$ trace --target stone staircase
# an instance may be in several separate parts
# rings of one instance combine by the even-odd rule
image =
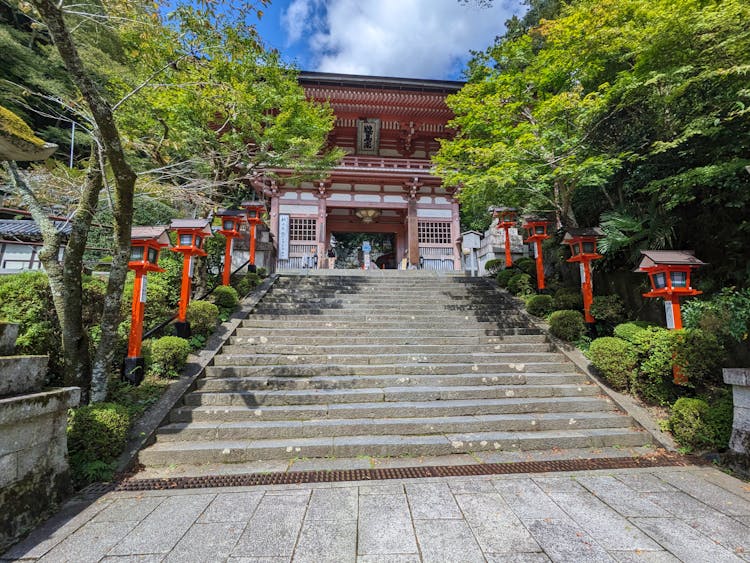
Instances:
[[[159,429],[156,442],[140,452],[140,462],[149,467],[181,464],[232,463],[295,458],[351,458],[361,456],[432,456],[472,452],[644,446],[651,436],[635,428],[631,418],[619,412],[583,374],[554,349],[543,332],[529,323],[510,298],[482,280],[435,273],[393,272],[388,275],[283,275],[227,342],[196,386],[171,413],[169,423]]]

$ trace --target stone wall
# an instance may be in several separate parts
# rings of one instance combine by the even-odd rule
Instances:
[[[0,553],[50,514],[71,491],[67,452],[66,428],[68,408],[79,405],[80,391],[77,387],[42,390],[40,372],[46,370],[46,357],[30,356],[7,356],[0,358],[0,403]]]
[[[750,369],[744,368],[723,369],[724,382],[733,386],[733,402],[734,406],[733,429],[729,444],[729,450],[725,456],[725,460],[730,467],[746,477],[750,477]]]

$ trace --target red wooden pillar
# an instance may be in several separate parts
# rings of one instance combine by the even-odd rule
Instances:
[[[510,231],[511,228],[516,226],[518,209],[508,207],[493,207],[492,210],[493,214],[498,220],[497,227],[504,229],[505,241],[505,267],[508,268],[513,266]]]

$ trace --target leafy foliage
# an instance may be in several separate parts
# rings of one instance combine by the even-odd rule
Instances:
[[[553,302],[554,310],[563,310],[567,309],[574,310],[583,310],[583,303],[582,296],[580,291],[562,288],[555,292]]]
[[[531,314],[538,317],[544,317],[550,313],[553,309],[553,298],[549,295],[533,295],[526,301],[526,310]]]
[[[552,313],[549,318],[550,332],[555,336],[561,339],[569,342],[573,342],[581,338],[585,331],[585,325],[583,316],[579,311],[569,310],[560,310]]]
[[[518,273],[511,269],[500,270],[496,275],[496,280],[499,286],[499,287],[506,288],[511,278],[518,274]]]
[[[173,378],[178,378],[183,368],[185,367],[190,350],[190,344],[185,340],[175,336],[164,336],[153,342],[151,346],[151,355],[152,363],[150,369],[151,373],[160,377]]]
[[[667,427],[673,434],[678,444],[687,451],[711,449],[726,449],[731,432],[733,408],[731,394],[726,394],[711,406],[707,401],[700,398],[692,398],[684,397],[677,400],[672,407],[670,416],[667,422]]]
[[[214,331],[218,322],[220,313],[219,307],[215,304],[207,301],[192,301],[188,304],[188,308],[186,317],[191,326],[191,331],[197,335],[208,336]]]
[[[628,389],[631,380],[635,377],[637,365],[637,355],[634,346],[628,342],[619,338],[609,337],[602,337],[592,341],[588,351],[588,356],[594,366],[613,389],[622,391]]]
[[[238,293],[236,289],[230,286],[217,286],[212,293],[213,302],[221,309],[235,310],[239,302]]]
[[[497,274],[503,267],[505,262],[504,259],[498,258],[496,259],[492,259],[487,261],[484,265],[484,267],[488,274],[492,276]]]
[[[507,288],[509,292],[515,295],[528,295],[534,292],[531,283],[531,276],[524,273],[516,273],[507,281]]]
[[[67,437],[72,477],[75,485],[79,487],[96,480],[106,480],[111,478],[116,458],[124,448],[131,420],[127,407],[113,403],[100,403],[70,410],[67,427]]]
[[[610,295],[606,296],[595,296],[592,301],[590,311],[592,316],[598,321],[614,324],[621,322],[624,318],[624,305],[621,298],[616,295]]]

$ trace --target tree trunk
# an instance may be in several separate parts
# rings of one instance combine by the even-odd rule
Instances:
[[[102,182],[100,167],[94,161],[87,174],[81,197],[72,225],[72,229],[62,261],[59,256],[62,245],[62,238],[56,227],[37,200],[32,190],[20,176],[15,163],[6,163],[5,167],[13,184],[42,232],[43,244],[39,256],[47,275],[55,309],[62,332],[61,340],[64,365],[64,385],[82,387],[81,402],[87,404],[91,373],[89,341],[83,322],[83,292],[82,288],[83,254]]]
[[[92,373],[91,402],[99,402],[106,399],[109,369],[112,364],[120,319],[120,308],[122,293],[127,272],[127,264],[129,256],[134,192],[136,177],[126,158],[110,104],[99,90],[84,66],[65,22],[60,4],[49,0],[31,0],[39,12],[71,77],[89,106],[115,180],[115,189],[113,205],[115,250],[105,298],[101,324],[101,339],[95,357]]]

